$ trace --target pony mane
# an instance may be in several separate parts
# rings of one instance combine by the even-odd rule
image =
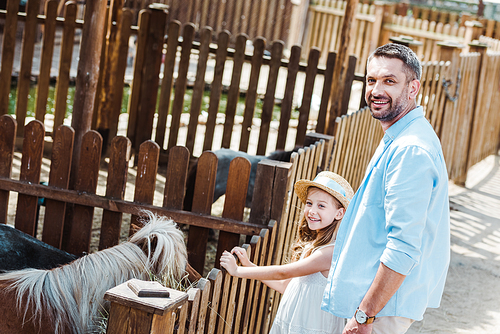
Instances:
[[[15,291],[18,308],[23,314],[23,322],[30,321],[41,323],[42,319],[47,320],[53,325],[54,333],[58,334],[68,330],[78,334],[96,331],[98,327],[95,323],[103,309],[108,309],[108,302],[104,301],[104,295],[107,290],[133,278],[149,280],[152,275],[162,278],[166,276],[180,278],[184,272],[187,254],[182,233],[171,220],[149,213],[149,222],[127,242],[80,258],[68,264],[51,270],[25,269],[0,275],[0,284],[4,285],[11,284],[7,288]],[[140,245],[146,245],[144,250]]]

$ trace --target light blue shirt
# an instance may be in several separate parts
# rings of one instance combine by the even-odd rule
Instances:
[[[377,316],[398,316],[421,320],[427,307],[439,307],[444,287],[450,256],[450,227],[448,189],[448,177],[440,142],[429,122],[424,117],[422,108],[418,107],[407,114],[387,130],[368,167],[363,181],[350,203],[339,229],[326,288],[323,298],[322,309],[342,318],[351,318],[371,285],[381,262],[390,269],[406,276],[401,286]]]

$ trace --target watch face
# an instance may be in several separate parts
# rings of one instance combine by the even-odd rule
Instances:
[[[361,324],[364,324],[366,322],[367,318],[366,314],[362,311],[358,309],[356,312],[355,317],[357,322]]]

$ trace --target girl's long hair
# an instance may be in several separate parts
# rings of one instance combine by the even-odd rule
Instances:
[[[341,220],[334,220],[333,223],[319,230],[311,230],[304,215],[304,210],[303,210],[298,228],[298,234],[297,239],[292,246],[292,252],[291,261],[294,262],[298,260],[302,257],[307,257],[316,249],[324,245],[331,243],[335,238]],[[338,208],[343,208],[342,204],[334,197],[332,196]]]

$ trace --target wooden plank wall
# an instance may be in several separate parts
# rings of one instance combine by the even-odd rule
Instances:
[[[467,168],[482,160],[491,154],[497,154],[499,146],[500,120],[500,115],[498,111],[498,104],[500,100],[500,51],[486,52],[481,65],[481,70],[479,84],[477,91],[482,93],[477,94],[472,127],[471,139],[468,159]]]
[[[423,44],[415,47],[414,50],[422,61],[438,61],[440,56],[438,43],[444,41],[452,41],[466,45],[470,41],[466,41],[466,27],[448,23],[444,24],[440,22],[423,20],[405,16],[393,15],[390,21],[385,23],[382,28],[380,44],[384,44],[388,42],[390,37],[397,37],[401,35],[408,36]]]
[[[258,37],[262,37],[268,40],[281,40],[287,42],[289,34],[293,9],[298,6],[293,1],[287,0],[261,0],[252,2],[235,0],[226,1],[214,0],[196,0],[187,2],[176,0],[160,0],[155,2],[164,4],[168,6],[170,14],[170,20],[177,20],[183,25],[189,22],[195,24],[197,29],[208,26],[213,29],[213,37],[216,39],[222,30],[226,30],[231,33],[233,42],[235,41],[234,37],[239,34],[245,34],[251,39]],[[138,0],[134,1],[129,1],[125,4],[135,12],[136,21],[140,10],[146,8],[151,1]]]
[[[305,51],[315,46],[323,52],[320,59],[320,64],[326,64],[328,52],[332,52],[338,49],[343,18],[346,2],[344,1],[319,0],[311,2],[308,11],[308,22],[302,43]],[[348,54],[354,54],[357,58],[355,73],[364,73],[367,56],[378,46],[379,32],[383,6],[379,6],[364,4],[359,4],[351,32],[352,36]]]

